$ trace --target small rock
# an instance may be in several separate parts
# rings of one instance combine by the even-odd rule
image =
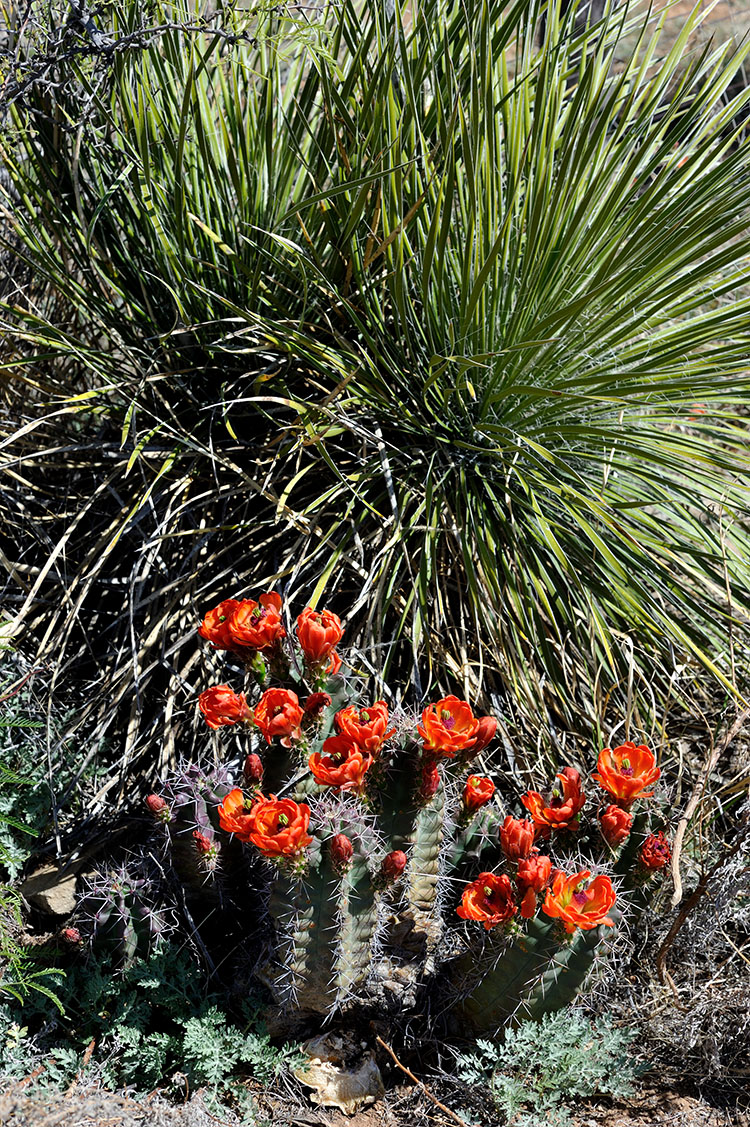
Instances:
[[[71,869],[63,873],[56,864],[46,864],[37,870],[23,882],[19,890],[25,899],[43,911],[60,916],[68,916],[75,910],[76,872]]]

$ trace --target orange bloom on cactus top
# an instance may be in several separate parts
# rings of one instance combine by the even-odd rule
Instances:
[[[286,634],[281,615],[282,603],[281,597],[274,591],[260,596],[259,600],[240,600],[228,622],[229,634],[235,646],[251,648],[260,651],[271,648],[279,640],[284,638]]]
[[[552,868],[551,860],[548,856],[540,855],[535,852],[527,857],[519,859],[516,879],[519,890],[523,895],[521,906],[521,916],[526,919],[533,918],[537,909],[537,894],[543,891],[551,880]]]
[[[474,716],[469,704],[452,695],[426,707],[423,711],[418,731],[423,740],[424,750],[434,757],[453,757],[458,751],[462,751],[470,747],[478,734],[479,722]]]
[[[261,731],[269,745],[275,737],[281,737],[283,743],[288,746],[292,738],[299,738],[301,721],[303,717],[303,710],[295,693],[288,690],[271,688],[264,692],[254,710],[253,718],[256,725]]]
[[[307,606],[297,620],[297,637],[303,653],[309,662],[316,664],[330,655],[344,634],[340,617],[327,609],[317,612]],[[333,672],[337,671],[334,667]]]
[[[365,776],[373,761],[373,757],[344,734],[326,738],[321,752],[314,753],[309,757],[308,766],[317,783],[342,790],[361,790],[364,784]]]
[[[244,694],[236,694],[227,684],[221,684],[210,688],[201,693],[198,700],[199,708],[204,717],[209,728],[216,729],[222,726],[228,726],[252,718],[252,712],[247,703]]]
[[[227,794],[218,808],[219,823],[222,829],[229,833],[235,834],[240,840],[247,841],[249,830],[249,811],[243,791],[239,788],[234,788]]]
[[[532,816],[537,835],[543,837],[548,837],[552,829],[569,829],[574,830],[578,828],[577,816],[585,803],[585,795],[582,790],[580,773],[572,767],[566,767],[556,777],[559,781],[559,786],[553,789],[552,796],[548,802],[539,792],[529,791],[520,800]]]
[[[495,792],[495,785],[489,777],[474,775],[470,775],[466,781],[462,796],[463,805],[466,813],[473,813],[491,800]]]
[[[599,755],[597,764],[598,772],[593,774],[593,778],[619,803],[628,808],[637,798],[651,797],[653,792],[647,792],[646,788],[658,780],[661,773],[655,762],[655,756],[647,746],[627,742],[613,749],[605,748]]]
[[[250,807],[246,809],[244,796],[240,790],[232,790],[219,807],[219,820],[222,828],[237,835],[242,841],[253,844],[267,857],[295,856],[304,850],[314,839],[307,833],[310,817],[310,808],[305,804],[299,804],[290,799],[277,800],[274,794],[267,798],[261,795],[255,796]]]
[[[388,729],[388,705],[383,701],[378,701],[373,704],[361,709],[354,705],[348,706],[335,714],[334,721],[337,732],[355,743],[364,751],[374,755],[378,751],[385,740],[395,733],[395,728]]]
[[[464,889],[461,903],[457,909],[457,914],[463,919],[481,921],[487,930],[509,920],[518,911],[510,879],[504,874],[500,875],[484,871]]]
[[[567,932],[571,934],[577,929],[590,930],[602,924],[613,926],[615,922],[607,915],[617,899],[609,877],[600,874],[587,884],[591,875],[590,871],[582,871],[570,876],[557,872],[548,891],[542,908],[546,915],[561,920]]]
[[[229,622],[234,611],[239,605],[239,601],[232,599],[223,601],[217,606],[208,612],[204,618],[198,630],[200,636],[211,643],[215,649],[232,649],[234,644],[229,631]]]

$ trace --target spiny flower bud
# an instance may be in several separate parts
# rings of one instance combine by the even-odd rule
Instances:
[[[657,871],[665,867],[671,858],[671,847],[662,830],[647,836],[639,852],[638,859],[644,870],[651,871]]]
[[[70,926],[61,930],[60,936],[65,942],[76,946],[81,945],[83,941],[80,933],[77,928]]]
[[[195,841],[195,846],[198,853],[202,855],[209,853],[214,848],[214,844],[202,831],[195,829],[192,835]]]
[[[167,823],[171,820],[171,812],[164,798],[155,794],[151,794],[146,797],[145,802],[149,810],[157,820]]]
[[[336,835],[331,839],[330,848],[331,859],[334,865],[339,868],[344,868],[349,864],[353,856],[353,845],[350,839],[345,835],[340,833]]]
[[[407,864],[407,856],[403,851],[395,850],[386,855],[381,864],[380,875],[383,881],[387,884],[393,883],[400,878]]]
[[[434,760],[425,764],[422,769],[422,775],[421,784],[419,790],[419,796],[424,802],[428,802],[433,798],[439,787],[440,783],[440,775],[437,764]]]
[[[259,785],[262,780],[264,772],[263,764],[259,755],[255,753],[249,753],[245,760],[243,768],[243,777],[245,784],[249,787]]]

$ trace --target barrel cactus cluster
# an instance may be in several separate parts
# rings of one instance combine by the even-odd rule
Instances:
[[[270,989],[276,1007],[290,1020],[360,1011],[407,1014],[429,997],[431,1009],[457,1030],[491,1031],[517,1016],[534,1017],[561,1007],[575,995],[622,914],[642,902],[670,854],[651,788],[660,776],[651,750],[632,743],[602,750],[590,783],[572,766],[561,769],[549,793],[500,794],[491,776],[477,772],[477,757],[491,764],[496,720],[476,714],[468,702],[450,694],[414,712],[363,697],[363,680],[344,664],[337,648],[344,632],[336,613],[304,608],[293,626],[277,593],[254,599],[227,599],[206,614],[197,632],[207,645],[224,656],[243,683],[210,685],[198,697],[199,714],[209,729],[242,735],[242,750],[211,769],[186,764],[145,800],[168,862],[198,929],[206,934],[230,908],[253,936],[254,972]]]

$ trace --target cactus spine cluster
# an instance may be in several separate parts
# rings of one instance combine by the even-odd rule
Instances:
[[[207,614],[198,633],[244,671],[251,687],[237,693],[225,683],[203,691],[198,706],[209,728],[243,725],[250,741],[241,772],[219,767],[206,773],[190,766],[168,780],[162,792],[147,799],[189,902],[212,909],[226,897],[239,906],[263,903],[271,937],[258,970],[286,1015],[327,1015],[359,1004],[395,1013],[414,1006],[421,991],[436,989],[462,1029],[492,1030],[516,1015],[534,1019],[567,1003],[581,986],[616,918],[615,891],[608,875],[592,876],[585,864],[571,874],[557,867],[567,853],[580,858],[582,842],[612,874],[619,854],[625,882],[643,884],[649,876],[633,851],[648,825],[648,814],[638,814],[637,836],[630,808],[659,774],[649,750],[630,744],[600,753],[598,777],[611,802],[598,825],[582,829],[580,817],[585,801],[581,777],[574,768],[564,768],[550,797],[530,791],[520,799],[530,817],[523,819],[501,814],[491,779],[470,774],[472,761],[492,742],[497,724],[491,717],[475,717],[468,703],[451,695],[427,706],[420,716],[390,712],[385,702],[363,703],[354,676],[347,676],[336,650],[343,628],[333,612],[304,609],[293,633],[284,619],[280,596],[271,593],[255,600],[226,600]]]

